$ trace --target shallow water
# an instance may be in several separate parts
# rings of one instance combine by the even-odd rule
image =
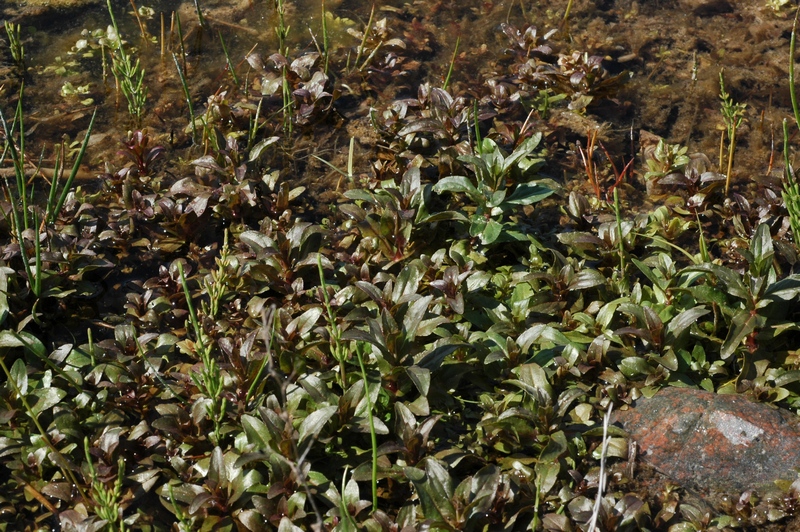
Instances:
[[[618,161],[638,157],[640,129],[706,154],[713,165],[718,165],[723,124],[720,111],[719,76],[723,68],[727,89],[735,101],[747,104],[745,121],[737,133],[733,186],[745,190],[779,165],[772,149],[781,145],[781,120],[789,115],[788,66],[790,12],[770,8],[764,0],[735,2],[694,0],[634,2],[629,0],[594,2],[578,0],[565,20],[566,2],[542,2],[530,7],[521,2],[394,1],[377,3],[373,21],[386,20],[387,36],[404,41],[407,60],[403,74],[380,78],[386,84],[358,90],[353,109],[340,110],[352,135],[371,108],[385,108],[395,98],[412,96],[421,82],[442,85],[458,41],[450,92],[469,96],[489,78],[502,79],[509,75],[508,40],[500,28],[505,23],[521,29],[533,23],[543,34],[552,29],[560,30],[549,40],[560,54],[579,52],[604,57],[603,66],[610,74],[624,73],[629,79],[611,98],[580,113],[552,113],[547,126],[557,133],[551,151],[568,180],[581,172],[569,158],[577,140],[585,142],[590,130],[600,129],[600,139]],[[175,148],[185,146],[186,107],[170,54],[179,51],[174,12],[181,18],[195,112],[202,113],[208,95],[230,89],[218,34],[222,35],[240,77],[255,76],[243,58],[252,49],[265,59],[277,49],[275,2],[199,2],[211,30],[200,30],[194,3],[165,2],[150,4],[154,14],[142,18],[145,40],[128,2],[113,2],[122,33],[143,63],[150,92],[144,126]],[[111,77],[98,49],[88,58],[74,46],[87,36],[82,31],[104,30],[110,21],[103,2],[73,9],[3,2],[0,16],[21,23],[26,52],[25,97],[32,143],[47,144],[66,135],[72,140],[86,128],[92,106],[102,106],[89,166],[97,169],[113,159],[119,132],[133,127]],[[370,3],[343,0],[326,2],[331,50],[353,55],[359,44],[358,33],[370,17]],[[321,4],[316,0],[285,2],[290,57],[321,43]],[[322,123],[312,136],[329,148],[325,159],[341,159],[348,135],[338,135],[343,123]],[[5,113],[12,113],[20,78],[11,71],[9,49],[4,45],[0,72]],[[314,183],[327,168],[308,163],[296,179]],[[372,151],[359,144],[356,166],[367,172]],[[62,94],[67,83],[86,92],[78,95]]]

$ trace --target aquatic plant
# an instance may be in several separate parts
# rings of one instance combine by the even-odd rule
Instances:
[[[733,164],[736,141],[736,132],[743,122],[745,114],[746,104],[734,102],[733,98],[726,92],[725,88],[723,71],[720,71],[720,92],[721,108],[726,130],[726,135],[728,144],[727,157],[727,164],[725,194],[728,195],[729,191],[733,168]],[[720,155],[720,166],[722,166],[722,158]]]
[[[474,210],[468,217],[454,210],[434,215],[427,221],[450,219],[468,224],[470,237],[479,238],[483,245],[490,245],[496,242],[503,232],[503,221],[502,216],[505,212],[522,205],[530,205],[540,201],[552,194],[554,190],[534,182],[522,182],[522,176],[527,172],[533,172],[542,161],[532,155],[541,140],[541,133],[530,137],[517,146],[511,154],[507,155],[490,139],[484,139],[479,145],[476,155],[463,155],[459,160],[473,167],[473,179],[466,176],[448,176],[441,179],[434,185],[433,191],[440,194],[444,192],[465,194],[473,205]],[[517,182],[516,188],[508,194],[507,186],[511,182]]]
[[[429,28],[451,20],[447,2],[375,7],[368,22],[329,40],[337,12],[326,12],[320,43],[298,43],[288,29],[301,23],[289,4],[276,3],[273,49],[243,52],[240,18],[221,21],[214,7],[200,12],[184,36],[176,16],[174,54],[157,101],[143,105],[146,129],[125,131],[103,100],[81,143],[85,121],[68,127],[65,141],[31,156],[46,124],[18,97],[13,119],[4,122],[0,168],[6,199],[0,233],[0,401],[0,528],[321,530],[668,529],[784,525],[798,512],[796,484],[774,500],[736,494],[730,507],[707,512],[675,485],[644,486],[625,433],[610,425],[611,413],[665,386],[693,386],[798,408],[798,316],[791,304],[800,289],[792,212],[791,134],[786,133],[784,181],[771,169],[727,197],[718,194],[723,177],[689,140],[652,142],[643,166],[634,170],[637,142],[601,121],[619,93],[620,52],[586,28],[578,3],[571,6],[569,34],[517,28],[521,9],[512,2],[498,42],[474,49],[462,38],[457,54]],[[177,52],[184,40],[228,25],[241,32],[214,56],[213,47]],[[458,21],[466,26],[496,8],[483,2]],[[650,75],[646,48],[624,67]],[[442,88],[425,80],[444,73],[449,59],[453,74]],[[646,196],[637,172],[666,194]],[[137,64],[129,46],[112,56]],[[443,57],[444,68],[428,68],[428,57]],[[210,76],[198,68],[198,56],[214,70]],[[251,68],[235,65],[240,52]]]
[[[111,69],[116,81],[118,90],[121,90],[127,101],[128,111],[138,127],[141,123],[147,98],[148,89],[144,84],[144,77],[145,73],[138,58],[134,61],[132,55],[127,52],[114,15],[110,0],[107,0],[107,6],[114,30],[114,34],[110,38],[109,43],[112,48],[112,58]]]
[[[9,41],[8,45],[13,59],[21,74],[23,73],[25,68],[24,55],[24,46],[22,42],[20,25],[6,20],[4,22],[5,31]]]

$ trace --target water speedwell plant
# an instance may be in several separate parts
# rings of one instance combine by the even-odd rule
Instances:
[[[551,195],[555,190],[534,182],[519,182],[509,195],[508,186],[511,182],[520,179],[525,173],[534,171],[543,161],[533,155],[543,137],[539,132],[523,141],[510,155],[506,155],[503,151],[492,139],[486,138],[481,141],[475,155],[460,156],[459,160],[471,166],[473,170],[473,177],[463,176],[448,176],[441,179],[434,185],[433,191],[440,194],[444,192],[465,194],[472,204],[469,208],[472,212],[468,217],[456,211],[434,214],[426,220],[429,222],[449,219],[468,224],[469,235],[474,238],[479,238],[483,245],[492,245],[503,233],[503,214],[518,206],[533,204]]]

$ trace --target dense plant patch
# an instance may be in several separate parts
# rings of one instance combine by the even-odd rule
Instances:
[[[229,56],[213,13],[179,11],[160,67],[145,60],[145,43],[122,35],[109,0],[109,30],[85,34],[71,69],[91,60],[106,66],[110,91],[77,95],[74,82],[62,97],[74,108],[85,107],[81,133],[59,144],[28,130],[27,77],[54,74],[26,69],[19,27],[7,25],[7,53],[16,68],[1,106],[3,130],[0,281],[0,527],[4,530],[473,530],[702,529],[749,526],[763,514],[779,525],[791,519],[797,507],[798,485],[780,486],[786,496],[761,502],[745,497],[716,512],[698,506],[679,487],[665,483],[654,493],[628,474],[629,444],[625,432],[603,424],[609,413],[665,386],[690,386],[800,409],[799,309],[800,279],[795,272],[800,196],[790,158],[791,128],[785,121],[785,170],[770,171],[754,187],[731,183],[737,138],[746,107],[731,96],[720,73],[720,120],[724,135],[719,158],[642,134],[643,162],[624,152],[614,153],[598,117],[621,104],[615,99],[634,72],[569,40],[568,14],[554,31],[508,22],[498,28],[491,69],[459,79],[459,49],[439,79],[423,70],[435,38],[414,17],[416,7],[372,11],[361,24],[325,13],[309,47],[290,44],[291,14],[280,0],[268,6],[277,33],[268,52]],[[202,54],[191,36],[203,35],[222,51],[214,86],[191,77]],[[115,143],[110,152],[91,147],[99,131]],[[116,100],[125,125],[112,121]],[[81,164],[104,160],[104,171]],[[575,120],[591,128],[576,135]]]

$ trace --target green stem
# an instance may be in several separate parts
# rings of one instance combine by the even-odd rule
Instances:
[[[449,67],[448,72],[444,81],[442,89],[446,91],[453,71],[454,69],[454,65],[458,50],[460,42],[460,37],[457,37],[457,39],[451,60]]]
[[[196,122],[192,105],[191,97],[186,79],[176,56],[173,52],[172,55],[183,89],[189,112],[191,129],[192,131],[192,138],[193,142],[197,143],[197,134],[195,122]]]
[[[789,72],[789,83],[790,95],[795,121],[799,129],[800,127],[800,108],[798,105],[795,86],[795,60],[796,32],[798,19],[798,15],[800,15],[800,10],[798,10],[795,16],[792,28],[790,43]]]
[[[356,347],[356,354],[360,367],[365,390],[365,398],[367,402],[371,441],[372,453],[372,474],[371,479],[373,512],[377,511],[378,507],[377,488],[377,465],[378,460],[377,447],[377,440],[373,415],[373,406],[371,400],[367,376],[363,359],[363,344],[359,343]]]
[[[54,223],[62,208],[67,198],[73,183],[78,173],[88,145],[96,118],[97,108],[95,108],[92,116],[85,136],[81,145],[80,150],[74,163],[70,174],[65,183],[54,209],[49,214],[49,222]]]

